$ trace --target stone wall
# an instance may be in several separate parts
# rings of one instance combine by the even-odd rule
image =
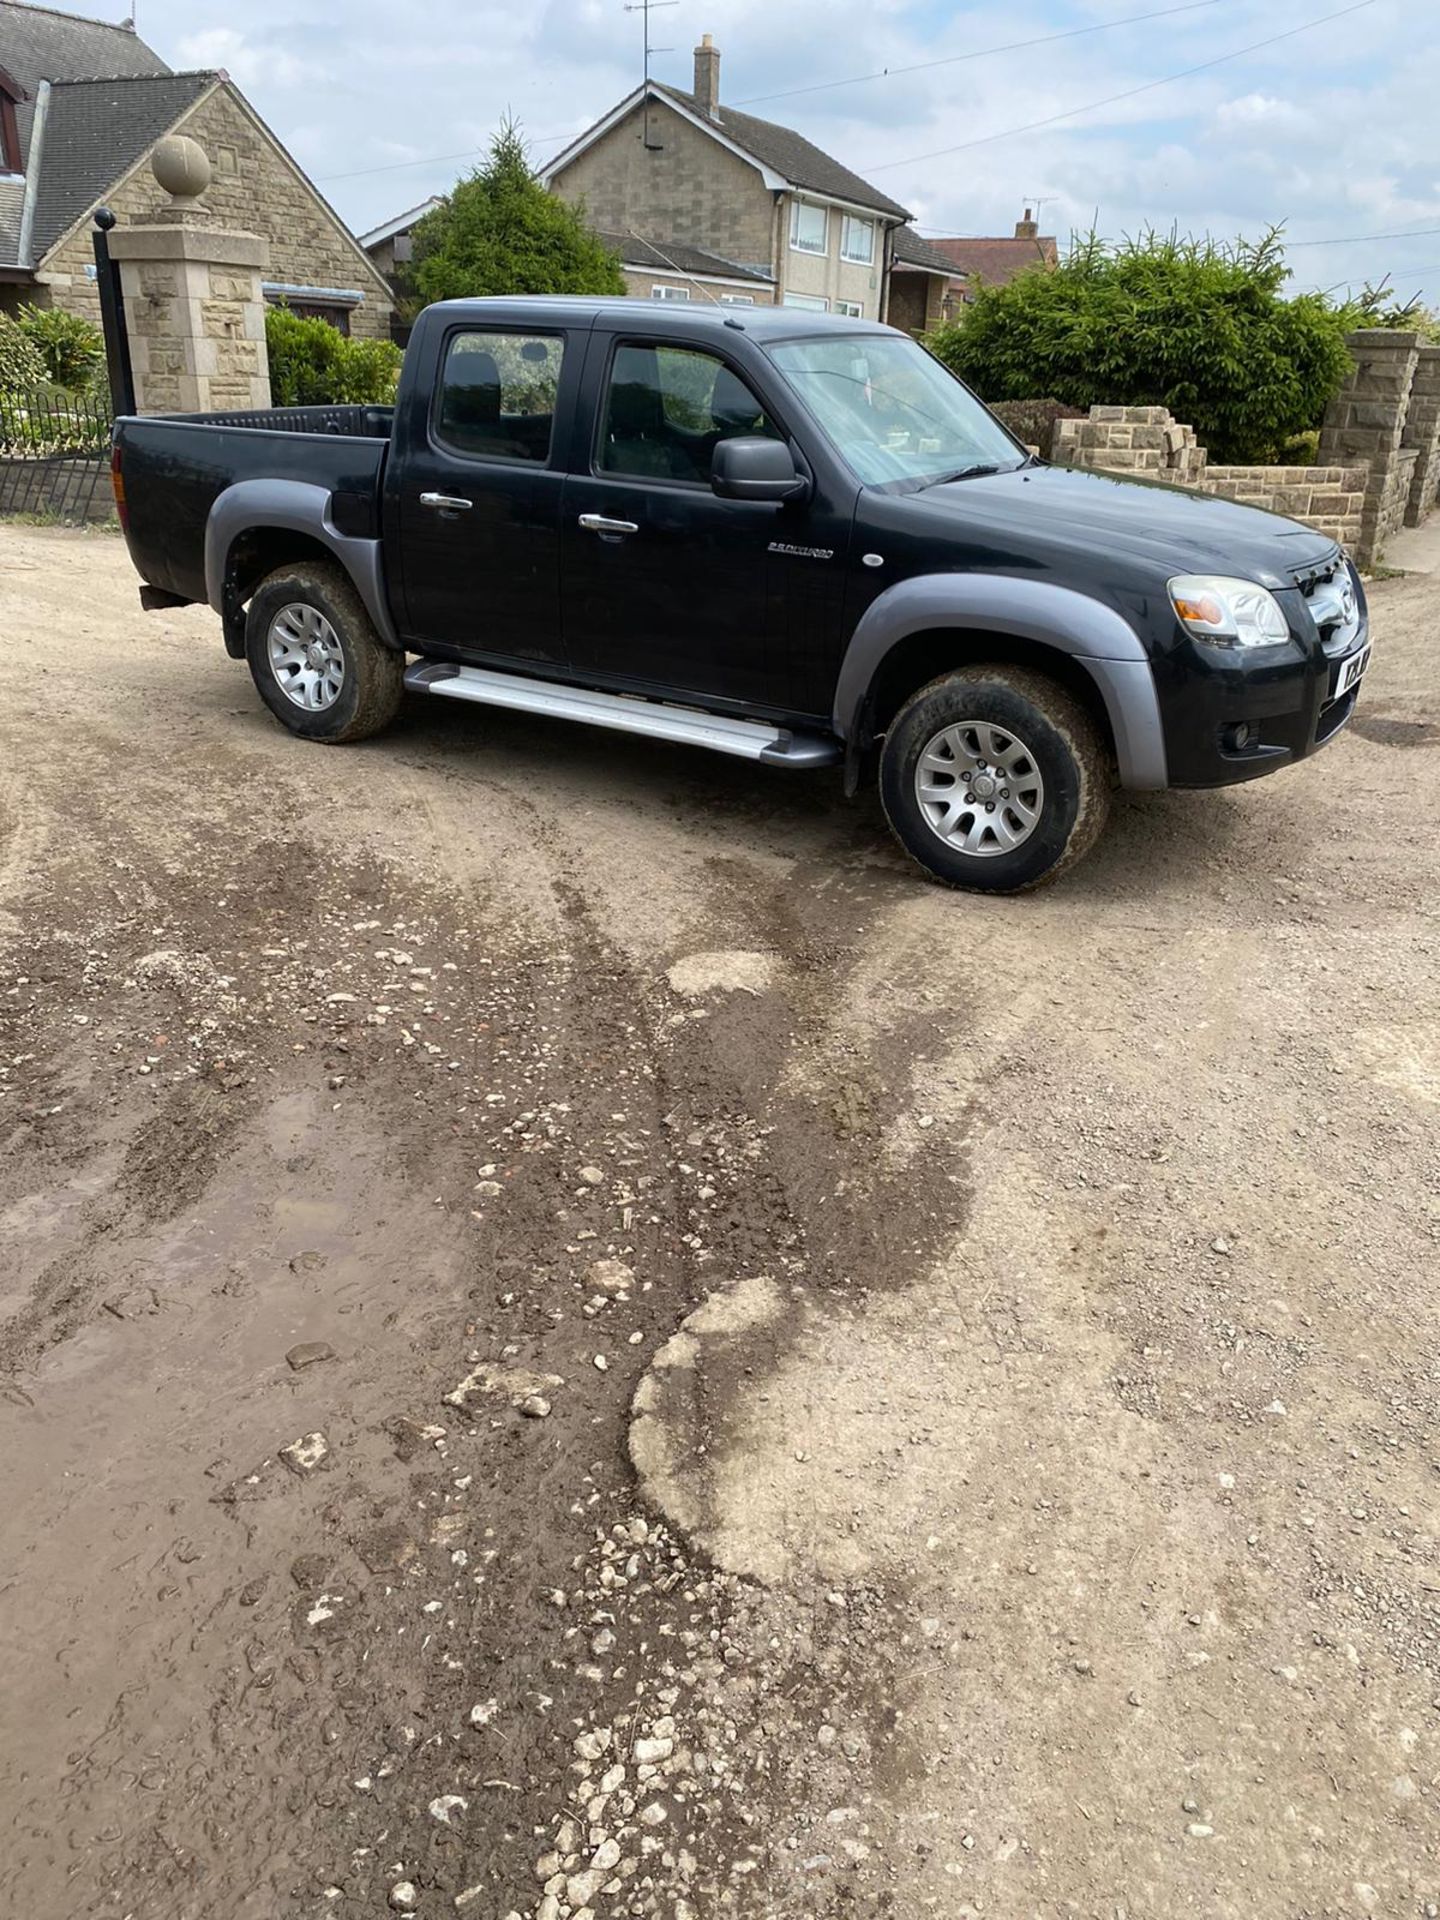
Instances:
[[[268,278],[278,283],[356,290],[365,296],[349,317],[352,336],[388,339],[393,301],[392,290],[353,237],[227,82],[208,92],[173,129],[196,140],[210,159],[214,177],[203,198],[214,225],[257,233],[270,242]],[[94,259],[88,219],[42,261],[40,275],[52,304],[99,322],[98,291],[84,270]],[[148,153],[113,193],[109,203],[123,224],[145,224],[164,206],[167,197],[151,175]]]
[[[1347,336],[1353,360],[1350,375],[1326,412],[1314,467],[1210,466],[1191,429],[1177,424],[1164,408],[1095,406],[1086,420],[1057,423],[1053,457],[1060,462],[1188,486],[1304,521],[1342,542],[1361,565],[1373,565],[1402,524],[1418,525],[1436,508],[1440,487],[1440,346],[1422,345],[1417,334],[1368,328]]]
[[[1199,484],[1202,491],[1310,524],[1352,550],[1360,539],[1366,472],[1362,467],[1207,466]]]
[[[1164,407],[1096,407],[1085,420],[1057,421],[1052,456],[1057,462],[1184,486],[1306,522],[1353,550],[1361,539],[1368,472],[1362,463],[1316,465],[1312,467],[1252,466],[1211,466],[1192,429],[1175,421]]]

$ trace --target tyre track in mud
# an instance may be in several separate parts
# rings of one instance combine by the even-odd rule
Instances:
[[[25,1415],[75,1422],[125,1456],[157,1445],[153,1416],[118,1384],[158,1348],[182,1450],[125,1481],[128,1512],[177,1536],[151,1564],[175,1624],[134,1631],[144,1600],[125,1523],[99,1559],[15,1552],[7,1598],[19,1607],[41,1573],[80,1654],[64,1774],[46,1778],[43,1749],[0,1785],[19,1832],[13,1883],[60,1916],[118,1900],[139,1919],[310,1912],[337,1883],[360,1912],[383,1905],[392,1853],[448,1898],[480,1878],[523,1909],[533,1884],[533,1829],[554,1823],[575,1724],[630,1688],[623,1658],[598,1659],[548,1593],[581,1590],[598,1533],[634,1511],[624,1434],[638,1370],[719,1276],[778,1268],[797,1287],[875,1284],[889,1241],[865,1226],[870,1194],[835,1192],[884,1119],[885,1074],[854,1058],[836,1062],[837,1088],[800,1098],[779,1088],[795,1043],[824,1035],[863,927],[891,882],[863,873],[810,929],[780,877],[731,854],[710,861],[701,890],[678,904],[673,956],[742,937],[778,959],[771,989],[682,1000],[665,983],[664,958],[621,953],[601,922],[582,851],[522,793],[553,907],[516,919],[513,888],[456,854],[448,767],[373,771],[369,807],[419,798],[435,840],[345,863],[311,800],[319,771],[267,752],[267,817],[314,823],[282,842],[260,833],[231,780],[146,768],[142,817],[169,821],[162,864],[135,816],[98,801],[123,760],[123,733],[102,731],[95,792],[71,797],[98,825],[28,925],[51,948],[13,1030],[30,1059],[14,1092],[30,1121],[13,1136],[6,1197],[45,1191],[60,1170],[111,1169],[46,1263],[44,1231],[27,1238],[19,1260],[33,1296],[7,1325]],[[492,1698],[502,1761],[463,1830],[440,1828],[427,1809],[474,1730],[469,1708]],[[469,1432],[442,1400],[474,1358],[566,1380],[540,1422],[482,1395]],[[344,1271],[347,1305],[376,1329],[360,1351],[290,1381],[280,1351],[297,1292],[308,1331],[337,1326],[324,1289]],[[399,999],[369,955],[408,944],[430,971],[405,1046],[359,1011]],[[333,1450],[323,1473],[300,1481],[273,1462],[316,1401]],[[172,1327],[246,1357],[268,1342],[275,1356],[250,1385],[188,1361]],[[676,1629],[676,1601],[656,1588],[610,1627],[617,1648]],[[601,1257],[623,1258],[637,1276],[628,1296],[587,1317],[587,1270]],[[753,1817],[754,1798],[713,1824],[707,1870],[722,1878]],[[423,1610],[456,1577],[456,1552],[475,1586],[451,1638]],[[431,1293],[397,1302],[395,1232],[435,1274]],[[604,1226],[581,1227],[598,1196],[575,1173],[595,1163],[621,1193]],[[168,1076],[157,1035],[169,1046],[201,1037],[199,1077]],[[17,1526],[44,1504],[44,1460],[31,1452]],[[168,956],[158,982],[127,986],[156,947]],[[545,1115],[526,1153],[510,1129],[524,1113]],[[70,1581],[100,1587],[112,1624],[103,1624]],[[752,1599],[714,1589],[717,1624]],[[289,1152],[277,1146],[295,1112],[312,1116]],[[467,1204],[506,1155],[501,1192]],[[326,1265],[290,1274],[309,1237]],[[202,849],[185,845],[186,818],[208,821]],[[83,981],[73,963],[86,951],[105,958]],[[323,1231],[307,1189],[332,1196]],[[89,1026],[67,1027],[77,987]],[[83,1488],[72,1514],[99,1516]]]

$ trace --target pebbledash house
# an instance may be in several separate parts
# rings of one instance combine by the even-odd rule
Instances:
[[[214,174],[203,200],[218,225],[258,232],[270,242],[265,298],[323,318],[356,337],[388,337],[394,300],[390,284],[224,71],[174,72],[133,30],[16,1],[0,0],[0,312],[27,303],[58,308],[98,321],[100,312],[91,238],[91,214],[107,203],[123,223],[146,219],[166,203],[148,164],[156,144],[171,134],[187,134],[206,151]]]

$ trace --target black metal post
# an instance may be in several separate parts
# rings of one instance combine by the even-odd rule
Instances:
[[[93,243],[112,404],[116,416],[135,414],[136,409],[134,384],[119,267],[110,257],[107,234],[116,225],[116,216],[107,206],[95,211]]]

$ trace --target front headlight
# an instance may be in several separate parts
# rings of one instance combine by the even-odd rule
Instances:
[[[1272,646],[1290,638],[1284,611],[1270,592],[1254,582],[1223,576],[1177,576],[1167,584],[1173,608],[1188,633],[1205,644],[1222,647]]]

